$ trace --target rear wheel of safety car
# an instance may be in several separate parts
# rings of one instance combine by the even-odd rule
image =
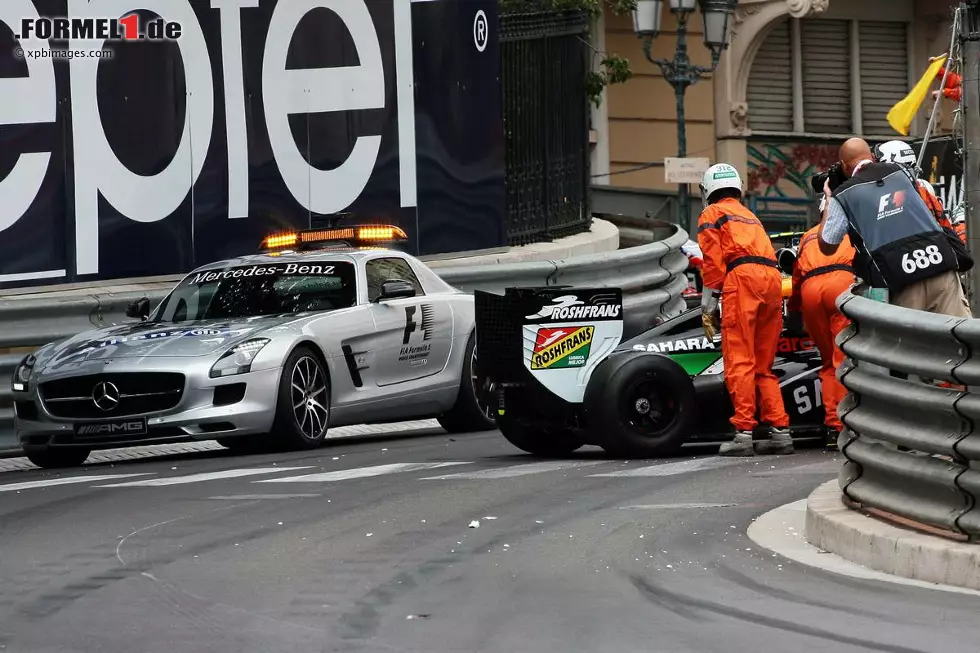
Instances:
[[[274,446],[294,450],[312,449],[322,446],[328,430],[330,413],[330,382],[320,358],[308,347],[298,347],[290,355],[285,362],[280,380],[276,413],[272,431]]]
[[[626,458],[642,458],[675,455],[696,425],[696,398],[693,385],[688,375],[677,363],[663,356],[639,352],[632,353],[611,357],[599,365],[590,379],[585,396],[586,418],[590,431],[595,433],[601,446],[610,454]]]
[[[459,392],[454,405],[449,411],[438,418],[439,423],[448,433],[460,433],[486,431],[494,429],[496,425],[493,397],[488,388],[482,387],[484,381],[478,373],[478,365],[476,343],[476,335],[469,337],[464,355]]]
[[[506,415],[497,415],[497,427],[506,440],[519,449],[536,456],[550,458],[567,456],[581,447],[584,443],[573,431],[557,427],[552,427],[523,423],[510,418]]]
[[[25,453],[28,459],[34,464],[42,468],[65,468],[79,466],[83,464],[91,452],[89,448],[73,448],[55,449],[26,450]]]

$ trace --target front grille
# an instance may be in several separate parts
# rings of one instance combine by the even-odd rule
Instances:
[[[72,377],[42,383],[39,387],[39,393],[45,409],[54,417],[73,419],[109,419],[164,411],[175,407],[180,401],[184,388],[184,375],[177,373],[148,373],[138,372],[91,375]],[[94,398],[96,387],[103,383],[111,384],[118,392],[118,402],[102,401],[102,408],[96,405]]]

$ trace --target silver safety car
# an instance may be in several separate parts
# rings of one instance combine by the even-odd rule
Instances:
[[[201,267],[186,275],[152,312],[146,298],[134,302],[126,313],[135,322],[87,332],[46,346],[27,356],[14,371],[12,382],[18,438],[30,460],[43,468],[80,465],[93,449],[192,440],[215,440],[230,448],[314,448],[322,445],[330,427],[436,417],[449,432],[490,430],[494,425],[494,413],[479,402],[475,381],[474,297],[451,287],[419,260],[396,249],[376,247],[380,241],[405,239],[398,227],[367,226],[270,236],[263,243],[263,252]]]

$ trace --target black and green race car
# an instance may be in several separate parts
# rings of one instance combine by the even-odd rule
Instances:
[[[641,333],[624,338],[622,292],[615,288],[572,288],[551,286],[542,288],[509,288],[503,296],[479,291],[475,293],[478,362],[476,384],[496,406],[498,427],[508,442],[529,453],[545,456],[564,456],[585,445],[598,445],[617,457],[642,458],[675,454],[686,443],[717,443],[731,438],[729,419],[734,412],[725,384],[720,337],[710,342],[701,329],[700,309],[691,309],[661,322]],[[794,438],[824,438],[823,409],[819,376],[820,357],[813,343],[794,319],[785,319],[773,370],[780,383]]]

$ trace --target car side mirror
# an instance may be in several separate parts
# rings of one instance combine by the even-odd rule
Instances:
[[[377,300],[378,302],[395,299],[415,297],[417,293],[414,284],[408,281],[399,279],[390,279],[382,282],[381,293]]]
[[[129,304],[126,311],[127,317],[135,319],[146,320],[150,312],[150,303],[148,298],[142,297]]]
[[[782,248],[777,253],[777,262],[780,269],[784,274],[792,275],[797,257],[795,251],[791,248]]]

